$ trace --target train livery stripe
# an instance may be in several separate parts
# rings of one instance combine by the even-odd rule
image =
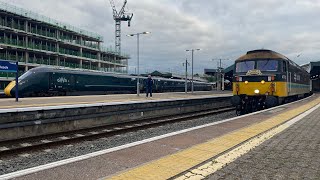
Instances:
[[[15,81],[11,81],[13,82],[10,82],[6,88],[4,90],[5,94],[10,97],[11,97],[11,91],[14,86],[15,88],[15,83],[16,85]]]
[[[284,97],[292,95],[303,94],[309,92],[309,85],[303,84],[291,83],[291,87],[289,88],[288,83],[286,82],[278,82],[278,81],[273,83],[275,83],[275,91],[274,96]],[[270,91],[271,83],[272,82],[266,82],[263,84],[260,82],[248,82],[248,85],[243,82],[235,82],[237,83],[233,83],[233,94],[235,95],[237,94],[236,89],[236,84],[239,84],[239,90],[238,94],[245,94],[251,96],[253,96],[258,95],[253,92],[257,89],[260,90],[260,94],[264,95],[266,93]],[[288,89],[291,89],[290,90],[289,95],[288,93]]]

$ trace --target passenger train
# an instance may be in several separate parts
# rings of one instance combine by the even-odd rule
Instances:
[[[19,86],[19,97],[26,97],[49,96],[81,95],[113,94],[116,93],[135,93],[137,89],[137,77],[128,75],[111,73],[92,71],[83,71],[64,68],[37,67],[28,71],[18,78]],[[153,92],[164,92],[185,91],[185,80],[179,80],[160,78],[153,78],[154,81]],[[201,82],[194,82],[194,91],[207,91],[212,90],[212,84]],[[13,81],[4,89],[6,96],[15,96],[15,81]],[[140,77],[140,87],[141,91],[144,91],[144,82],[147,77]],[[188,88],[190,91],[190,81],[188,84]]]
[[[311,93],[309,74],[297,64],[283,55],[270,50],[261,49],[247,52],[246,54],[240,57],[235,61],[233,81],[233,96],[231,100],[232,104],[236,107],[238,114],[243,114],[275,106],[284,102],[290,99],[295,99],[307,96]]]

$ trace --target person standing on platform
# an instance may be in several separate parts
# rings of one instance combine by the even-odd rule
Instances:
[[[147,98],[150,92],[150,97],[152,97],[152,93],[153,79],[152,80],[151,75],[148,75],[148,77],[146,81],[146,96]]]

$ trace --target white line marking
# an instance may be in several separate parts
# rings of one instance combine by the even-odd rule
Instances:
[[[105,129],[101,131],[105,132],[112,132],[114,130],[108,129]]]
[[[24,147],[28,147],[33,145],[29,143],[23,143],[21,144],[20,145],[20,146]]]
[[[98,132],[90,132],[88,133],[93,135],[100,134]]]
[[[25,153],[27,154],[19,154],[20,157],[29,157],[31,155],[29,154]],[[1,179],[1,178],[0,177],[0,179]]]
[[[76,137],[84,137],[86,135],[80,134],[75,134]]]
[[[51,143],[52,141],[44,139],[45,140],[41,140],[42,143]]]
[[[44,152],[51,152],[53,150],[51,149],[45,149]]]
[[[64,136],[58,138],[62,140],[67,140],[71,138]]]
[[[5,151],[11,149],[7,147],[2,146],[4,147],[0,147],[0,151]]]
[[[227,122],[236,120],[237,119],[261,113],[274,109],[281,107],[287,106],[291,104],[295,103],[308,99],[313,96],[310,96],[310,97],[297,101],[286,104],[268,109],[253,113],[240,116],[220,121],[187,129],[162,135],[160,136],[154,137],[131,143],[108,149],[103,150],[87,154],[63,160],[35,167],[6,174],[0,176],[0,179],[10,179],[15,178],[29,174],[60,166],[91,158],[105,154],[117,151],[128,148],[147,143],[162,139],[180,134],[199,129],[219,124]]]

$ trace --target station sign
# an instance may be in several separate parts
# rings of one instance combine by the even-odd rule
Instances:
[[[3,72],[11,72],[16,73],[17,71],[18,66],[17,66],[16,62],[12,62],[4,60],[1,60],[0,58],[0,71]]]
[[[15,81],[16,82],[18,82],[18,62],[14,62],[3,60],[0,59],[0,72],[11,72],[16,74]],[[19,97],[18,92],[19,94],[19,89],[18,87],[19,83],[16,83],[15,88],[15,94],[16,102],[18,102]]]

